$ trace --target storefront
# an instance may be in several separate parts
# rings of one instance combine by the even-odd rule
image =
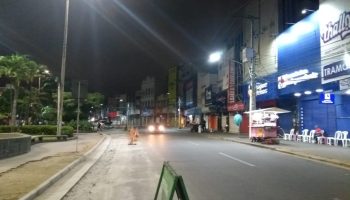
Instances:
[[[328,135],[332,136],[336,130],[350,130],[350,96],[346,93],[349,88],[350,68],[350,58],[348,49],[350,48],[350,35],[342,32],[350,23],[344,23],[350,20],[350,15],[349,11],[343,9],[350,8],[350,2],[345,1],[323,1],[320,6],[319,10],[289,28],[277,38],[278,52],[278,70],[277,77],[278,99],[277,103],[279,107],[292,111],[290,115],[284,119],[279,120],[283,128],[288,129],[294,125],[299,129],[313,129],[316,125],[325,130]]]

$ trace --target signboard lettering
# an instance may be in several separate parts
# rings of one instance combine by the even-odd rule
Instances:
[[[324,66],[323,67],[323,80],[325,81],[330,80],[334,81],[337,80],[342,79],[343,76],[348,76],[350,72],[350,66],[347,66],[345,62],[342,59],[341,61],[335,62],[331,64]]]
[[[289,85],[295,85],[301,82],[309,80],[318,78],[318,73],[314,72],[309,73],[309,70],[307,69],[302,69],[289,74],[286,74],[278,77],[278,89],[282,89],[287,87]]]
[[[324,84],[336,81],[350,77],[350,67],[346,60],[347,60],[349,56],[347,52],[350,47],[350,12],[348,9],[350,6],[350,0],[336,0],[338,1],[322,0],[320,4],[318,12],[319,25],[320,29],[321,65],[321,70],[322,76],[321,80],[322,84]]]
[[[321,38],[324,43],[326,43],[339,36],[340,36],[341,40],[342,40],[347,37],[350,33],[350,12],[346,12],[346,11],[339,15],[339,19],[337,21],[333,22],[331,21],[327,24],[325,29],[323,33],[321,33]]]
[[[256,90],[256,94],[257,96],[265,94],[268,92],[268,87],[267,89],[268,83],[257,83]]]

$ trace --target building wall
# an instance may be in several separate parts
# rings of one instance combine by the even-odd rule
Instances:
[[[257,77],[263,77],[275,73],[277,70],[277,53],[276,46],[274,42],[275,38],[278,33],[278,0],[267,0],[263,1],[257,0],[249,4],[244,10],[244,16],[254,16],[254,19],[249,19],[245,18],[243,22],[243,37],[244,43],[248,48],[253,46],[255,53],[256,51],[255,69]],[[246,83],[249,79],[249,63],[244,63],[243,74],[243,79]],[[252,36],[251,24],[253,22],[253,34]]]
[[[200,72],[197,75],[198,84],[197,87],[197,106],[201,107],[205,107],[205,89],[211,85],[215,85],[217,81],[217,74],[216,74]]]
[[[140,111],[141,117],[141,123],[142,125],[146,125],[153,122],[154,120],[154,116],[155,96],[155,78],[153,77],[145,77],[147,78],[143,80],[141,84],[141,100],[140,98],[141,106],[141,113]]]
[[[146,79],[142,81],[141,88],[142,94],[141,99],[141,103],[144,107],[148,107],[152,108],[154,106],[155,100],[155,78],[151,77],[146,77]]]

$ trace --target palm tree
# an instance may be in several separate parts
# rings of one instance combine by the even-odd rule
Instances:
[[[29,59],[28,58],[27,56],[15,54],[15,55],[4,56],[0,56],[0,77],[7,77],[9,80],[13,90],[11,117],[10,125],[15,125],[17,108],[17,105],[19,90],[20,87],[22,82],[30,82],[33,78],[33,71],[37,71],[41,68],[40,67],[37,63]]]

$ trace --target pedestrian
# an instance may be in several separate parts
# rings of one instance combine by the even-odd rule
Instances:
[[[137,139],[139,136],[139,132],[137,127],[134,128],[135,141],[137,141]]]
[[[136,145],[135,140],[136,142],[136,131],[134,127],[131,127],[129,131],[129,139],[130,141],[128,145]]]
[[[101,130],[101,125],[100,121],[98,121],[97,128],[97,132],[100,132]],[[101,132],[100,134],[102,134]]]
[[[314,139],[315,143],[318,143],[318,137],[323,137],[324,135],[324,130],[323,130],[317,125],[315,125],[315,129],[313,130],[315,130]]]

